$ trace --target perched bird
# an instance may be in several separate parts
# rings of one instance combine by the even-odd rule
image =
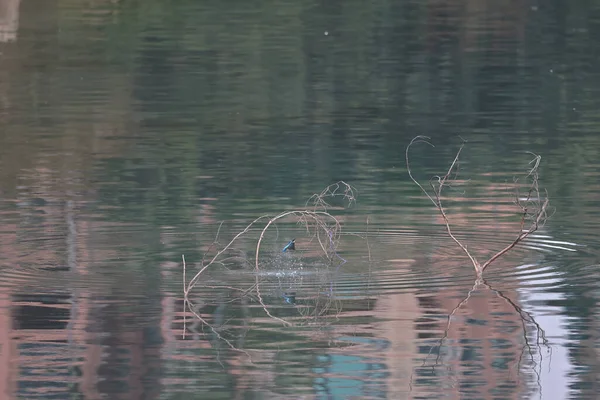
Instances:
[[[294,237],[289,243],[285,245],[282,251],[282,252],[286,252],[288,250],[295,250],[295,238]]]

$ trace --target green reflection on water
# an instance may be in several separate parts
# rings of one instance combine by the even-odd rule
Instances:
[[[198,260],[215,235],[218,221],[227,220],[226,236],[256,216],[303,205],[307,197],[341,178],[359,188],[359,206],[345,215],[360,230],[368,214],[378,229],[425,229],[422,237],[436,231],[434,213],[405,175],[404,148],[415,134],[433,136],[437,149],[417,154],[414,165],[424,177],[443,172],[454,154],[460,135],[468,140],[461,176],[471,179],[459,208],[468,213],[480,199],[526,167],[526,149],[543,155],[542,180],[557,211],[545,233],[553,237],[587,245],[573,256],[554,251],[545,258],[561,275],[563,286],[546,288],[563,296],[544,305],[577,320],[567,328],[575,343],[570,362],[581,367],[596,363],[584,355],[595,350],[596,285],[593,279],[582,279],[597,271],[598,173],[599,126],[598,21],[597,6],[544,4],[537,7],[485,5],[485,12],[432,2],[322,4],[318,2],[206,3],[185,0],[174,4],[150,0],[142,2],[15,1],[18,26],[10,23],[11,40],[0,44],[0,190],[3,206],[6,264],[65,265],[70,261],[65,201],[73,200],[78,235],[85,235],[88,248],[77,249],[77,260],[88,259],[91,271],[103,271],[88,281],[91,287],[102,277],[98,291],[147,297],[156,313],[162,298],[178,297],[179,254]],[[381,259],[412,259],[436,245],[395,244]],[[483,236],[483,246],[499,244],[483,234],[492,224],[475,226],[466,234]],[[135,300],[117,310],[144,314],[148,303]],[[583,367],[574,378],[583,389],[593,378]],[[341,378],[348,394],[359,392],[357,380]],[[234,384],[213,371],[221,390],[233,390]],[[425,261],[419,261],[435,277],[444,273]],[[365,265],[354,263],[345,270],[358,274]]]

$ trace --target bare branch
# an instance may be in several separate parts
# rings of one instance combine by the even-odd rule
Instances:
[[[413,177],[409,161],[409,151],[411,146],[416,143],[426,143],[432,147],[436,147],[431,143],[429,141],[430,137],[419,135],[412,139],[406,149],[405,153],[405,157],[407,168],[408,173],[410,178],[423,192],[431,201],[436,207],[439,207],[437,202],[433,199],[421,184]]]
[[[251,227],[259,221],[268,217],[266,214],[257,218],[248,225],[247,225],[245,229],[240,232],[223,248],[215,254],[209,262],[205,265],[203,265],[201,269],[195,275],[189,283],[187,287],[187,293],[195,285],[199,278],[201,274],[217,260],[217,258],[233,245],[234,242],[240,237],[249,231]]]
[[[528,163],[534,165],[528,173],[526,177],[531,179],[526,198],[521,198],[517,191],[516,205],[521,209],[521,231],[511,243],[495,254],[481,266],[481,273],[493,262],[506,253],[530,235],[539,229],[539,227],[543,226],[548,218],[549,199],[546,190],[542,196],[539,187],[539,178],[538,171],[541,160],[541,156],[528,152],[535,157]],[[525,228],[526,221],[531,221],[529,227]]]
[[[186,264],[184,255],[182,253],[183,271],[183,275],[182,273],[183,279],[183,286],[184,298],[187,297],[186,278]],[[185,301],[184,299],[183,312],[183,330],[182,335],[183,339],[185,339],[186,331],[186,316]]]
[[[251,362],[252,358],[251,355],[245,350],[239,348],[234,345],[231,341],[224,337],[210,324],[195,311],[193,303],[187,298],[184,301],[184,307],[187,302],[188,307],[190,311],[193,315],[213,332],[218,339],[224,342],[233,350],[244,353],[248,358]]]
[[[332,206],[325,200],[328,198],[341,197],[347,201],[347,207],[349,207],[356,202],[355,192],[358,190],[344,181],[339,181],[328,186],[319,193],[318,194],[314,194],[306,201],[306,207],[312,204],[313,210],[321,209],[325,211]]]
[[[458,162],[460,154],[464,146],[464,142],[460,147],[455,157],[446,174],[442,177],[436,176],[429,181],[434,194],[433,198],[418,181],[413,177],[409,160],[409,148],[415,143],[422,142],[434,147],[428,140],[431,138],[424,136],[417,136],[408,144],[406,151],[406,162],[408,174],[411,179],[425,194],[429,198],[439,211],[443,219],[448,234],[456,244],[460,247],[470,260],[477,274],[480,274],[480,264],[463,243],[459,241],[452,231],[449,220],[441,201],[441,197],[443,189]],[[437,180],[437,187],[433,182]]]
[[[278,229],[277,222],[290,218],[295,218],[297,223],[304,226],[310,239],[309,243],[314,241],[320,248],[324,256],[328,260],[330,265],[340,259],[341,265],[346,262],[336,251],[341,237],[341,225],[338,219],[326,211],[330,206],[328,198],[338,197],[346,201],[349,207],[356,201],[355,188],[343,181],[340,181],[329,186],[319,193],[312,195],[308,202],[305,209],[286,211],[274,216],[263,215],[250,223],[221,249],[218,240],[221,224],[214,240],[203,257],[200,270],[193,277],[190,282],[186,284],[184,275],[184,296],[189,306],[189,293],[199,282],[202,274],[211,266],[226,268],[225,261],[240,260],[246,263],[254,265],[255,275],[255,283],[246,289],[230,288],[241,292],[243,297],[250,296],[255,293],[257,300],[268,317],[289,327],[291,323],[272,314],[264,300],[261,291],[261,263],[260,259],[262,246],[268,231],[272,228]],[[265,220],[265,225],[259,228],[260,232],[257,239],[253,263],[248,258],[224,253],[231,249],[235,242]],[[325,303],[325,308],[319,306],[319,312],[313,316],[318,317],[332,303],[328,299]],[[213,249],[217,250],[212,257],[206,257]],[[202,287],[212,287],[203,283]],[[206,321],[200,321],[207,326]],[[319,298],[316,303],[321,304]]]
[[[410,167],[409,158],[409,149],[413,143],[423,142],[433,147],[426,136],[417,136],[411,141],[406,150],[406,160],[409,177],[425,194],[437,208],[444,221],[448,235],[453,239],[469,258],[475,268],[477,278],[472,288],[450,313],[447,317],[447,321],[443,335],[436,346],[432,346],[423,363],[423,368],[427,363],[428,359],[435,347],[439,350],[433,368],[439,364],[441,347],[448,336],[453,315],[468,302],[474,291],[482,287],[489,289],[511,306],[519,316],[522,324],[524,344],[523,351],[527,350],[535,372],[538,378],[538,386],[540,382],[540,376],[537,370],[536,355],[541,346],[545,346],[550,349],[549,344],[544,331],[531,314],[523,309],[499,290],[492,288],[483,278],[483,272],[487,267],[545,224],[549,216],[548,212],[549,204],[548,192],[539,190],[539,176],[538,172],[542,157],[533,153],[529,153],[534,157],[529,163],[531,167],[525,177],[529,182],[525,196],[521,196],[518,185],[516,189],[516,197],[514,202],[521,216],[519,233],[513,241],[495,254],[483,264],[479,264],[463,243],[458,240],[452,232],[449,220],[441,200],[443,190],[456,176],[452,177],[454,171],[458,168],[459,156],[464,146],[464,140],[448,170],[444,176],[433,176],[429,182],[431,187],[432,195],[413,177]],[[534,326],[537,334],[534,343],[528,337],[528,326]],[[413,373],[412,373],[409,386],[412,391]],[[542,355],[540,350],[540,365],[542,360]],[[516,186],[519,180],[515,179]],[[520,358],[518,366],[520,369]]]
[[[412,175],[409,159],[409,149],[415,143],[425,143],[433,147],[429,137],[423,136],[416,136],[408,145],[406,151],[406,161],[409,177],[423,192],[437,208],[444,221],[447,233],[451,238],[463,251],[467,255],[475,269],[476,274],[480,276],[487,267],[545,224],[548,217],[549,199],[546,191],[541,192],[539,188],[539,176],[538,172],[541,161],[541,156],[528,152],[535,157],[528,163],[532,166],[525,178],[531,180],[525,197],[520,197],[518,186],[515,202],[520,211],[521,217],[520,232],[514,240],[484,263],[480,264],[475,257],[460,240],[456,237],[452,231],[449,219],[441,200],[444,187],[449,186],[451,181],[457,178],[452,176],[459,166],[459,157],[465,144],[464,140],[449,168],[444,176],[435,176],[430,179],[430,184],[433,195],[428,192]],[[517,179],[514,184],[519,184]]]

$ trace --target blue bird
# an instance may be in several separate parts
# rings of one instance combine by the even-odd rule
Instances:
[[[297,239],[292,239],[289,243],[285,245],[282,251],[282,252],[286,252],[288,250],[295,250],[295,240]]]
[[[296,304],[296,292],[287,292],[285,293],[284,293],[282,297],[283,297],[284,301],[289,304],[294,305]]]

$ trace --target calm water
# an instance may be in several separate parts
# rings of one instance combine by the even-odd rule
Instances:
[[[600,6],[592,2],[536,1],[268,2],[1,0],[0,9],[0,387],[4,398],[167,399],[298,399],[401,398],[537,399],[598,398],[600,390],[600,246],[597,239],[600,213]],[[482,260],[512,241],[520,227],[514,200],[514,177],[524,178],[532,152],[542,155],[540,185],[548,191],[554,213],[546,225],[485,271],[486,283],[475,286],[475,276],[467,258],[445,233],[442,217],[408,177],[403,153],[414,135],[430,135],[436,147],[416,146],[412,154],[413,171],[422,183],[447,169],[464,137],[459,180],[445,192],[447,211],[456,234]],[[356,201],[348,209],[338,197],[329,210],[342,224],[336,250],[328,261],[316,241],[292,216],[267,229],[255,269],[256,244],[267,221],[260,220],[202,273],[184,305],[182,254],[186,257],[187,282],[256,217],[305,208],[308,197],[340,179],[354,186]],[[296,251],[280,252],[290,239],[296,238]]]

